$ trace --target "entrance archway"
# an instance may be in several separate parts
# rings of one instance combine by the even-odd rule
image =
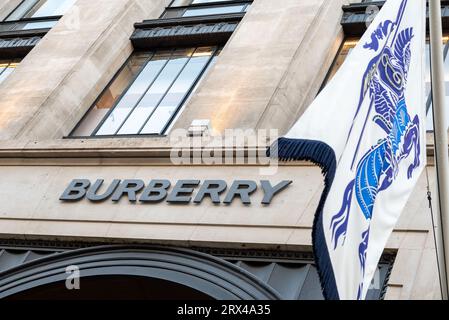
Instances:
[[[46,297],[50,299],[64,288],[65,282],[68,276],[65,269],[69,266],[75,266],[79,268],[81,289],[78,293],[74,291],[73,296],[82,295],[83,283],[90,290],[116,282],[122,289],[128,281],[129,286],[122,290],[135,291],[131,284],[140,279],[148,286],[153,286],[155,291],[163,287],[165,291],[160,291],[159,297],[163,299],[170,296],[170,290],[177,290],[182,294],[178,297],[172,294],[172,298],[191,299],[244,300],[264,300],[281,299],[280,295],[273,289],[244,270],[230,263],[206,254],[190,250],[164,247],[129,246],[102,246],[65,252],[33,261],[8,271],[0,279],[0,298],[21,298],[32,297],[34,293],[41,292],[54,293]],[[146,286],[142,298],[157,299],[159,294],[153,292],[148,292]],[[70,294],[66,292],[61,298],[70,298]],[[105,298],[122,298],[119,296],[113,297],[104,295]],[[90,296],[86,289],[85,295]]]

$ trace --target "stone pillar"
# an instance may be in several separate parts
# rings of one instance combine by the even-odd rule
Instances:
[[[188,128],[193,119],[210,119],[214,130],[221,133],[228,128],[252,129],[259,128],[277,128],[284,132],[292,123],[315,95],[343,39],[340,23],[342,15],[341,5],[346,1],[338,0],[285,0],[281,1],[263,0],[256,0],[251,7],[235,33],[224,49],[216,64],[175,125],[176,128]]]

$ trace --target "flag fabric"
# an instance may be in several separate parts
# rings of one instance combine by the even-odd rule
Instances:
[[[365,298],[387,242],[426,163],[425,140],[425,100],[424,83],[425,67],[426,7],[425,0],[387,0],[367,31],[336,74],[285,137],[280,138],[270,149],[270,155],[284,161],[309,160],[321,167],[325,178],[325,187],[315,217],[312,236],[315,258],[325,298],[348,300]]]

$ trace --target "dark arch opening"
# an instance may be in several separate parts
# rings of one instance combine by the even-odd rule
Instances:
[[[134,280],[145,278],[145,284],[149,286],[166,287],[174,290],[179,289],[182,294],[181,299],[189,299],[189,295],[196,299],[243,300],[264,300],[281,299],[279,293],[248,272],[230,263],[207,254],[185,249],[162,247],[134,246],[101,246],[66,252],[42,258],[9,270],[0,277],[0,298],[23,298],[27,296],[31,297],[44,290],[60,298],[64,295],[65,283],[69,275],[65,269],[70,266],[76,266],[80,272],[80,295],[85,287],[94,292],[94,285],[103,286],[103,290],[112,285],[111,281],[116,281],[120,286],[120,290],[126,290],[131,291],[136,289]],[[178,299],[174,295],[170,297],[168,292],[160,292],[160,299]],[[141,295],[148,294],[149,299],[159,299],[155,294],[146,293],[141,291]],[[91,294],[86,291],[85,295]]]
[[[83,279],[79,290],[68,290],[64,281],[55,282],[30,289],[13,295],[6,298],[6,300],[213,300],[210,296],[188,287],[169,281],[154,278],[134,276],[95,276]]]

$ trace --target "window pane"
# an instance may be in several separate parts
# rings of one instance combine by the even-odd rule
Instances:
[[[192,3],[193,4],[198,4],[211,3],[220,2],[233,1],[231,0],[193,0]]]
[[[207,47],[209,48],[198,48],[180,75],[149,120],[142,131],[143,134],[160,134],[174,115],[199,76],[204,69],[213,54],[213,48]]]
[[[97,135],[113,135],[117,132],[129,115],[139,102],[155,78],[165,66],[170,57],[170,53],[165,51],[157,56],[149,62],[146,65],[142,71],[126,92],[100,129],[97,133]]]
[[[40,29],[51,28],[55,26],[58,21],[53,20],[51,21],[45,21],[33,22],[25,24],[21,29],[22,30]]]
[[[10,62],[1,62],[0,60],[0,76],[4,70],[8,67],[9,63]]]
[[[35,5],[31,11],[26,14],[26,17],[30,18],[33,17],[33,18],[51,16],[64,15],[67,10],[74,4],[76,0],[42,0],[37,4]]]
[[[151,56],[151,53],[141,53],[137,54],[133,54],[126,64],[111,83],[108,88],[104,91],[98,100],[80,124],[72,134],[74,136],[90,136],[101,121],[113,106],[142,68]]]
[[[210,3],[214,3],[231,1],[233,0],[175,0],[171,5],[171,7],[188,6],[192,4],[199,4]]]
[[[231,6],[223,6],[215,7],[203,8],[187,9],[183,15],[183,17],[199,16],[219,14],[236,13],[244,11],[245,5],[233,5]]]
[[[4,62],[0,61],[0,84],[11,74],[12,74],[19,64],[19,62],[17,61]]]
[[[40,0],[26,0],[20,4],[7,18],[6,21],[12,21],[19,20],[24,17],[26,13],[30,11],[30,9]]]
[[[137,134],[145,123],[148,118],[164,96],[188,61],[193,52],[192,48],[185,50],[176,50],[170,60],[146,93],[142,100],[139,103],[118,133],[121,134]]]
[[[189,103],[191,99],[195,94],[197,90],[205,79],[205,76],[209,71],[215,64],[217,60],[217,58],[220,54],[221,53],[221,49],[217,49],[211,59],[203,73],[203,75],[199,78],[194,87],[186,98],[183,102],[181,106],[176,113],[175,117],[171,119],[171,121],[170,125],[166,128],[162,134],[167,134],[171,129],[174,125],[181,114],[182,113],[182,109]]]
[[[334,76],[338,70],[344,62],[358,42],[358,40],[347,40],[343,45],[335,61],[333,66],[332,66],[325,83],[329,82]]]
[[[19,20],[23,18],[36,18],[43,17],[64,15],[77,0],[25,0],[7,17],[6,21],[10,21]],[[39,27],[29,27],[25,29],[30,29],[41,28]]]
[[[217,53],[216,47],[195,48],[171,50],[162,50],[157,52],[147,60],[136,63],[136,53],[118,74],[74,131],[71,136],[99,136],[140,134],[145,126],[145,133],[162,133],[178,111],[198,85],[202,76],[207,70],[211,60]],[[141,66],[140,70],[134,65]]]

